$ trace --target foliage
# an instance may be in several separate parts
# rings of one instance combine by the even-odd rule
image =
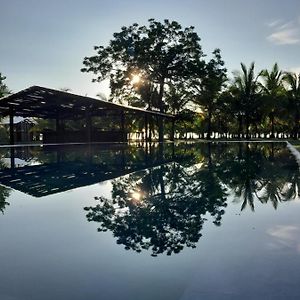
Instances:
[[[3,215],[4,213],[4,209],[5,211],[6,207],[10,205],[7,201],[6,203],[6,198],[8,198],[10,194],[10,189],[7,188],[3,186],[0,186],[0,211]]]
[[[294,125],[292,130],[294,138],[298,138],[299,131],[300,109],[300,74],[297,74],[289,72],[284,75],[283,79],[284,81],[287,85],[287,95],[289,112],[292,114],[294,120],[293,121]]]
[[[211,136],[211,125],[212,119],[217,112],[217,109],[219,105],[218,100],[223,87],[227,79],[226,71],[228,71],[224,67],[224,62],[221,58],[220,49],[215,49],[213,53],[213,58],[204,66],[204,71],[200,70],[198,76],[191,79],[190,83],[191,87],[191,97],[193,102],[199,105],[203,109],[206,114],[207,124],[207,137],[210,138]]]
[[[261,77],[263,78],[263,82],[261,85],[263,98],[264,100],[263,108],[266,115],[269,119],[271,124],[271,137],[274,138],[275,136],[275,118],[277,118],[283,113],[283,109],[282,104],[285,99],[285,96],[283,84],[283,75],[282,71],[280,71],[277,63],[275,63],[271,71],[265,70],[261,71]]]
[[[119,244],[124,245],[125,249],[139,252],[147,250],[154,256],[165,253],[169,255],[178,253],[186,247],[194,248],[200,240],[205,222],[211,221],[217,226],[221,226],[223,215],[230,200],[240,206],[241,211],[248,209],[254,211],[256,206],[270,204],[276,210],[281,202],[299,199],[300,183],[300,173],[298,167],[286,148],[274,143],[236,143],[224,144],[202,143],[189,148],[188,145],[174,149],[174,161],[117,178],[112,181],[111,197],[107,198],[100,196],[95,198],[97,204],[85,208],[87,220],[91,222],[97,222],[98,232],[111,231]]]
[[[96,76],[93,81],[101,81],[105,79],[109,79],[113,98],[119,99],[137,97],[137,95],[142,96],[141,100],[150,107],[155,107],[164,112],[166,103],[163,102],[163,97],[167,86],[177,81],[189,78],[196,68],[204,64],[201,60],[203,55],[201,47],[199,43],[200,39],[194,29],[194,27],[189,27],[182,29],[181,25],[175,21],[164,20],[162,23],[149,18],[149,26],[140,26],[136,23],[128,27],[123,26],[120,32],[115,34],[108,47],[100,46],[93,47],[97,51],[96,55],[89,57],[85,57],[83,62],[85,66],[82,70],[84,72],[93,72]],[[140,76],[142,87],[135,88],[135,84],[132,82],[133,76]]]
[[[246,138],[249,138],[249,128],[251,121],[256,121],[255,117],[256,117],[259,112],[259,98],[258,89],[259,87],[258,82],[258,78],[260,74],[256,76],[254,70],[254,63],[253,61],[248,69],[242,62],[241,65],[242,72],[236,72],[234,75],[234,85],[235,93],[238,99],[240,112],[238,112],[240,118],[244,118],[245,127],[246,131]]]
[[[11,92],[8,88],[6,84],[4,82],[6,78],[7,77],[3,76],[0,72],[0,98],[1,98],[10,94]]]
[[[87,219],[91,221],[99,222],[98,231],[104,231],[111,230],[118,239],[117,243],[124,244],[125,248],[140,252],[144,249],[150,250],[153,257],[165,252],[169,255],[180,252],[185,246],[194,248],[201,235],[201,232],[207,212],[213,216],[215,225],[220,225],[221,216],[223,215],[226,198],[225,190],[215,176],[212,169],[206,169],[200,170],[196,167],[193,172],[188,172],[183,165],[174,162],[116,179],[113,183],[112,200],[102,197],[95,197],[99,203],[94,207],[86,207]]]
[[[298,138],[300,121],[299,75],[286,73],[280,70],[276,62],[270,71],[266,69],[255,74],[254,62],[247,68],[245,64],[241,63],[241,71],[233,72],[233,81],[228,85],[227,72],[222,59],[220,49],[214,49],[211,60],[206,60],[200,44],[200,39],[193,27],[183,28],[178,22],[166,20],[159,22],[150,18],[148,25],[142,26],[136,23],[127,27],[122,27],[120,32],[114,33],[113,37],[108,46],[94,46],[96,53],[92,56],[84,58],[82,72],[92,72],[95,76],[93,81],[109,80],[112,94],[110,100],[148,109],[171,113],[176,116],[176,128],[177,136],[184,137],[187,131],[198,134],[200,138],[209,138],[217,137],[228,138],[291,137]],[[143,124],[138,120],[130,120],[131,127],[143,131]],[[162,133],[162,123],[159,117],[157,129],[161,141]],[[188,109],[201,114],[193,118],[187,117]],[[152,124],[151,130],[154,136],[156,130]]]

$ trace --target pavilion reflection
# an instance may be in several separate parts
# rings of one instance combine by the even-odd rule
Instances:
[[[4,186],[12,188],[35,197],[40,197],[65,191],[79,187],[86,186],[112,179],[134,172],[169,162],[174,160],[174,150],[171,144],[166,144],[163,148],[156,145],[149,147],[126,146],[119,144],[108,146],[78,146],[32,147],[4,148],[0,149],[0,153],[2,164],[0,171],[0,184]]]

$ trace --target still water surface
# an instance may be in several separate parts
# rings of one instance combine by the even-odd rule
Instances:
[[[198,144],[183,144],[146,147],[116,145],[112,147],[102,146],[43,147],[5,148],[0,149],[0,260],[0,300],[81,299],[152,299],[300,299],[300,172],[295,160],[284,143],[224,143],[214,144],[202,143]]]

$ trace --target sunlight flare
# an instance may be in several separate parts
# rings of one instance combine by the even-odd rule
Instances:
[[[141,79],[141,75],[137,74],[133,74],[132,76],[131,83],[134,85],[140,83]]]

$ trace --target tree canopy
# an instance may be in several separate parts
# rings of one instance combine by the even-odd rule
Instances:
[[[83,63],[85,67],[81,70],[84,72],[91,72],[95,74],[94,81],[101,81],[105,79],[109,79],[113,98],[118,99],[128,99],[133,95],[141,97],[144,104],[158,108],[161,111],[165,111],[164,94],[166,90],[166,86],[185,79],[189,79],[195,72],[204,68],[203,54],[198,34],[194,31],[194,27],[183,28],[178,22],[166,20],[159,22],[149,18],[149,26],[141,26],[136,23],[128,27],[122,27],[120,32],[114,33],[113,38],[107,47],[101,46],[95,46],[96,55],[89,57],[85,57]],[[141,89],[136,88],[137,80],[141,81],[141,85],[148,88],[148,93],[144,93]]]
[[[1,98],[11,93],[9,89],[5,83],[4,82],[6,78],[7,77],[3,76],[0,72],[0,98]]]

